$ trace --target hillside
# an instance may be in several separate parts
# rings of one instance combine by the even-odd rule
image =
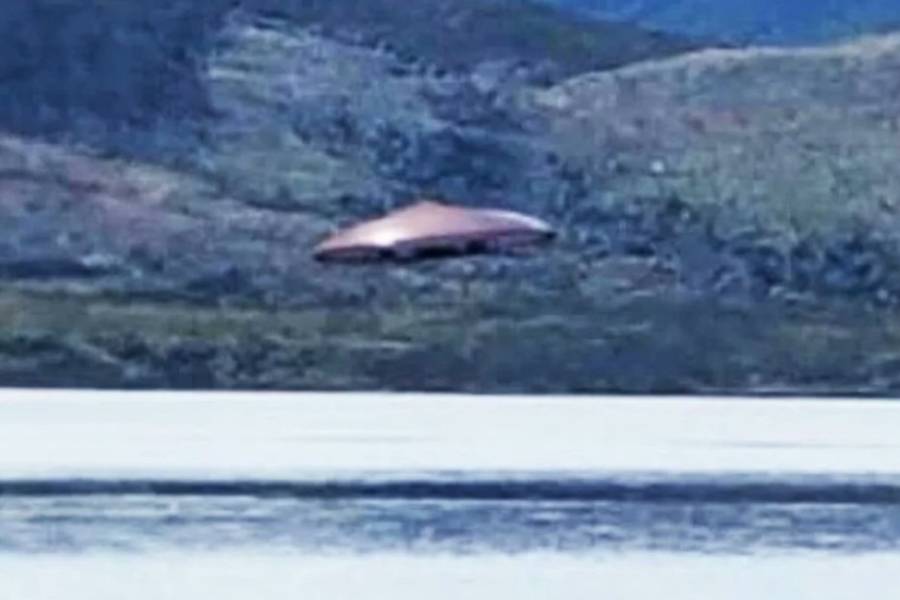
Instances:
[[[712,50],[686,53],[693,43],[508,2],[429,1],[431,20],[387,2],[211,2],[201,5],[169,0],[143,11],[128,3],[23,1],[3,8],[4,43],[36,52],[1,54],[7,101],[0,104],[0,222],[9,234],[0,245],[0,384],[242,388],[413,389],[509,392],[614,391],[896,391],[899,291],[896,162],[898,37],[886,36],[819,50]],[[423,196],[529,211],[552,222],[563,235],[547,252],[385,266],[329,267],[312,261],[309,249],[330,230]],[[564,36],[522,36],[538,23]],[[469,25],[453,31],[441,25],[456,18]],[[474,18],[488,8],[505,19]]]
[[[841,46],[794,50],[708,50],[678,59],[576,77],[551,89],[534,92],[535,106],[549,119],[556,142],[574,160],[581,160],[600,175],[605,192],[626,200],[643,194],[674,195],[694,205],[720,206],[723,202],[773,229],[781,228],[800,235],[856,224],[890,233],[896,228],[900,150],[895,142],[900,126],[900,111],[894,101],[900,91],[896,70],[900,67],[900,34],[868,38]]]
[[[770,0],[543,0],[548,4],[607,20],[633,23],[674,33],[735,43],[793,45],[824,43],[861,34],[882,31],[900,25],[900,3],[896,0],[793,0],[787,3]]]
[[[535,68],[535,77],[552,80],[562,76],[682,52],[696,46],[678,37],[646,32],[632,26],[588,21],[542,5],[514,0],[421,0],[412,4],[401,0],[203,0],[160,0],[149,4],[135,0],[8,0],[0,10],[0,80],[4,84],[0,115],[0,127],[22,134],[72,138],[121,154],[154,160],[183,158],[203,143],[204,124],[212,116],[202,74],[225,21],[237,13],[284,21],[296,28],[312,28],[324,38],[397,56],[399,69],[426,68],[439,72],[472,68],[483,62],[505,61]]]

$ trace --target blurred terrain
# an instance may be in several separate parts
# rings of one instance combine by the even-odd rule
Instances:
[[[543,0],[548,4],[575,11],[601,19],[633,23],[692,36],[709,37],[744,44],[770,44],[796,46],[801,44],[824,43],[861,34],[896,29],[900,26],[900,3],[896,0],[794,0],[788,3],[769,0]]]
[[[894,393],[900,388],[898,203],[900,199],[900,36],[886,33],[819,48],[745,49],[594,19],[519,0],[468,0],[192,1],[8,0],[0,10],[0,271],[0,384],[22,386],[436,390],[483,392],[625,392]],[[475,206],[504,206],[541,216],[559,229],[562,238],[552,248],[522,256],[491,256],[396,265],[324,266],[311,260],[310,248],[333,229],[405,204],[423,195]]]

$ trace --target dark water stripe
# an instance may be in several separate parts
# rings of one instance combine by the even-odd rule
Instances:
[[[589,501],[651,503],[670,502],[820,504],[900,504],[900,482],[832,481],[790,481],[692,480],[680,481],[565,480],[555,479],[458,481],[454,480],[321,481],[315,482],[263,481],[106,480],[74,480],[16,480],[0,481],[0,497],[84,496],[99,495],[129,495],[286,498],[319,500],[338,499],[431,500],[454,501]]]

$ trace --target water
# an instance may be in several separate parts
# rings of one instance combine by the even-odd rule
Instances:
[[[601,598],[645,600],[837,600],[887,596],[900,582],[900,404],[840,401],[642,400],[298,396],[193,396],[17,394],[0,399],[0,600],[220,600],[234,598],[356,598],[389,599]]]
[[[687,501],[668,498],[615,501],[599,499],[524,499],[416,498],[316,497],[308,490],[290,498],[243,483],[241,493],[181,494],[99,493],[5,495],[0,502],[0,598],[36,600],[211,600],[261,598],[473,599],[604,598],[640,600],[758,600],[845,600],[880,596],[900,584],[900,504],[872,498],[873,502],[841,503],[822,496],[818,501]]]
[[[156,552],[261,551],[340,554],[405,553],[419,555],[511,555],[537,553],[596,555],[651,551],[703,555],[762,555],[782,551],[840,554],[892,552],[900,550],[900,504],[869,505],[816,503],[551,501],[444,499],[413,500],[256,498],[248,496],[223,497],[209,496],[102,495],[62,497],[8,497],[0,500],[0,554],[78,554],[92,552],[152,553]]]
[[[897,588],[900,559],[892,554],[849,558],[786,556],[754,558],[740,557],[696,557],[660,554],[629,554],[612,557],[590,557],[561,554],[538,554],[523,556],[424,556],[388,554],[373,556],[308,556],[266,553],[206,554],[160,554],[147,557],[94,555],[63,559],[46,556],[0,562],[3,596],[15,600],[185,600],[190,599],[245,600],[251,598],[270,600],[420,599],[427,600],[494,599],[537,600],[825,600],[893,599]]]

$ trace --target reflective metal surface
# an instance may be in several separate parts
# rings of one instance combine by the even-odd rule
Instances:
[[[461,252],[482,250],[492,245],[516,245],[549,239],[555,235],[550,225],[536,218],[510,211],[456,207],[432,201],[424,201],[377,219],[365,222],[337,233],[324,241],[315,250],[315,256],[321,260],[355,259],[388,255],[413,255],[431,250],[457,250]]]

